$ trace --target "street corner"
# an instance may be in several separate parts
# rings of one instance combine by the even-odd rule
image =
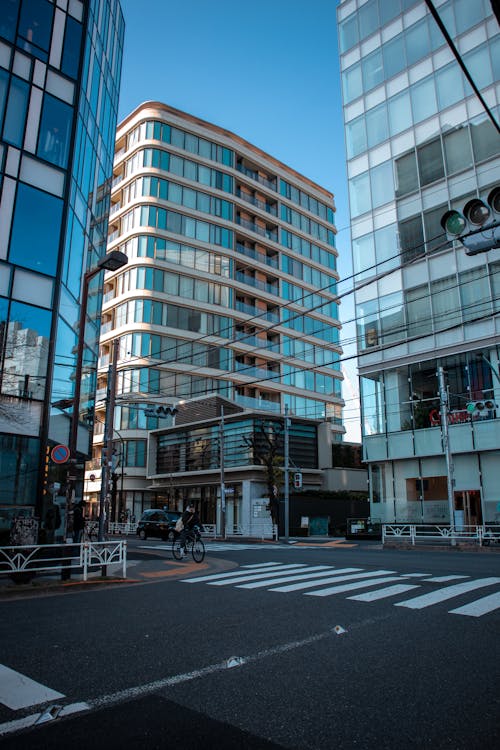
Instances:
[[[176,580],[185,577],[193,577],[199,574],[213,573],[231,570],[238,567],[238,564],[233,561],[225,560],[218,558],[206,557],[202,563],[196,563],[195,561],[186,559],[181,561],[171,560],[167,560],[157,561],[155,565],[142,566],[134,571],[134,580],[139,581],[147,581],[151,582],[168,579],[169,580]]]

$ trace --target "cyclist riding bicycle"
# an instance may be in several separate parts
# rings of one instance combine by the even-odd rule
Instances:
[[[199,530],[203,530],[202,524],[196,511],[194,503],[189,502],[182,516],[183,528],[180,534],[179,543],[180,541],[181,555],[183,558],[186,554],[186,538],[191,535],[196,526]]]

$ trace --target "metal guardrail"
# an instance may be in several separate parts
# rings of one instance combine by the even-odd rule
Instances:
[[[126,540],[99,542],[84,542],[80,544],[62,544],[40,545],[10,546],[0,547],[0,575],[6,575],[51,572],[70,571],[76,569],[83,572],[83,581],[88,580],[88,574],[91,569],[102,567],[112,564],[120,564],[122,568],[122,576],[126,578],[127,558],[127,544]]]
[[[454,526],[446,525],[414,524],[409,523],[405,524],[382,524],[382,542],[391,541],[410,541],[413,546],[419,542],[432,541],[443,541],[453,544],[460,542],[471,542],[479,545],[500,544],[500,525]]]

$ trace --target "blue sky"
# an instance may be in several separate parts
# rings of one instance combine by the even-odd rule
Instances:
[[[336,26],[336,0],[253,0],[252,4],[228,0],[121,0],[126,26],[119,114],[119,121],[145,100],[157,100],[230,130],[335,194],[339,274],[346,279],[352,274],[349,244],[347,189]],[[359,439],[353,418],[351,387],[347,381],[345,389],[347,439]],[[353,317],[352,302],[348,297],[341,306],[341,317],[344,322]],[[352,360],[346,364],[348,380],[355,384],[355,366]],[[343,332],[343,339],[351,339],[354,334],[348,324]],[[340,289],[352,287],[349,279]],[[353,354],[347,346],[345,354]]]

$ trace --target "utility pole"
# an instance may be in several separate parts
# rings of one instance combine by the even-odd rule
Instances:
[[[225,480],[225,467],[224,444],[224,406],[221,402],[220,407],[220,437],[219,441],[220,445],[220,483],[221,505],[221,535],[222,539],[226,539],[226,503]]]
[[[109,490],[109,481],[112,468],[112,461],[113,443],[115,395],[116,389],[116,378],[118,354],[119,340],[115,339],[112,344],[112,352],[111,359],[108,371],[105,426],[101,466],[101,484],[99,504],[99,518],[98,541],[104,541],[106,508],[109,514],[109,509],[107,505]]]
[[[289,430],[288,403],[285,406],[284,431],[284,539],[287,544],[289,541]]]
[[[451,544],[456,546],[456,540],[454,534],[454,478],[453,476],[454,470],[449,441],[448,418],[448,411],[449,399],[447,390],[445,384],[444,370],[442,366],[438,366],[438,372],[439,394],[440,400],[441,430],[446,461],[447,475],[447,486],[448,502],[450,521]]]

